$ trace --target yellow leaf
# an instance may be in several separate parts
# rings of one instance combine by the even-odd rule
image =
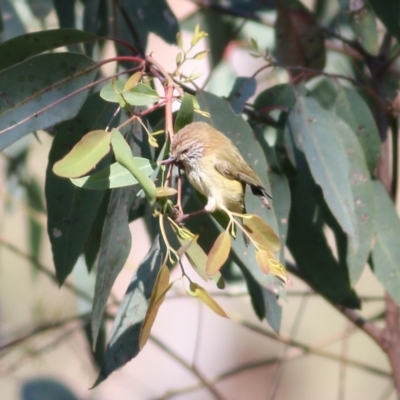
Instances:
[[[177,190],[175,188],[163,186],[164,187],[156,187],[156,197],[166,197],[175,195],[177,192]]]
[[[152,136],[154,135],[149,135],[148,137],[148,141],[151,146],[157,148],[159,147],[157,140]]]
[[[218,272],[223,265],[226,261],[229,255],[231,246],[230,236],[228,231],[223,231],[217,238],[208,255],[206,265],[206,271],[207,275],[211,276]]]
[[[158,311],[164,299],[166,294],[173,284],[169,282],[170,275],[168,267],[164,265],[160,270],[157,277],[149,303],[147,312],[141,328],[139,339],[139,347],[140,351],[143,348],[149,337],[151,329],[156,317]]]
[[[139,81],[141,80],[142,76],[142,72],[139,71],[139,72],[134,73],[125,83],[123,90],[124,91],[128,91],[136,86]]]
[[[227,314],[225,312],[222,308],[206,290],[197,284],[191,281],[190,286],[190,294],[195,297],[197,297],[205,304],[214,311],[214,312],[223,317],[228,318]]]
[[[260,268],[263,273],[267,274],[270,272],[269,261],[269,252],[265,250],[260,248],[261,249],[256,250],[256,261]]]
[[[263,219],[256,215],[251,215],[251,218],[247,217],[251,214],[247,214],[243,221],[243,226],[251,238],[257,245],[257,246],[269,251],[274,252],[272,253],[279,251],[280,247],[280,242],[279,238],[273,230]]]
[[[198,53],[194,56],[193,57],[194,60],[201,60],[203,59],[208,55],[209,51],[210,50],[204,50],[206,51],[202,51]]]
[[[176,57],[176,62],[177,66],[180,66],[182,62],[183,58],[183,54],[180,52],[179,52]]]

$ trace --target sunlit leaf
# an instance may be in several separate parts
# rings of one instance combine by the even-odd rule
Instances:
[[[169,270],[167,266],[163,266],[159,272],[154,287],[151,297],[150,297],[148,309],[144,320],[142,326],[139,337],[139,349],[141,350],[144,346],[148,339],[159,308],[164,300],[166,294],[171,287],[173,283],[169,283],[170,275]]]
[[[131,173],[137,180],[142,187],[144,191],[149,202],[152,204],[154,203],[156,196],[156,189],[154,184],[152,180],[141,171],[136,163],[129,146],[119,131],[114,128],[111,133],[111,142],[116,160],[119,163],[131,172]]]
[[[94,174],[79,178],[71,179],[71,181],[75,186],[82,187],[86,189],[97,190],[101,190],[121,187],[133,185],[138,183],[137,179],[124,167],[118,163],[113,163],[108,167]],[[148,159],[136,157],[134,157],[135,162],[140,170],[147,176],[151,176],[153,169]]]
[[[124,85],[123,92],[129,91],[135,87],[141,79],[142,77],[142,72],[138,71],[129,77],[127,81],[126,81]]]
[[[223,317],[228,318],[229,318],[225,312],[222,308],[205,289],[193,282],[191,282],[190,285],[190,294],[195,297],[197,297],[205,304],[217,314]]]
[[[213,246],[210,251],[207,258],[206,267],[206,271],[207,275],[211,276],[218,272],[223,265],[226,261],[229,255],[231,247],[231,242],[230,235],[228,231],[223,231],[216,239]]]
[[[270,251],[275,252],[279,251],[280,247],[280,242],[279,238],[270,226],[261,218],[257,215],[251,215],[251,218],[243,218],[243,226],[253,241],[260,247]]]
[[[53,165],[53,172],[60,177],[74,178],[79,177],[92,170],[107,153],[109,153],[110,149],[111,133],[103,130],[96,130],[86,134],[72,149],[69,153]]]
[[[157,198],[162,197],[167,197],[172,196],[177,194],[177,189],[170,187],[156,187],[156,196]]]

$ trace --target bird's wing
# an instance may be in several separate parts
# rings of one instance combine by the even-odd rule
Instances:
[[[248,164],[242,159],[236,159],[236,165],[229,161],[227,161],[223,156],[217,158],[214,165],[217,171],[222,175],[228,179],[240,181],[253,187],[256,187],[265,190],[263,185],[261,181],[257,177],[254,172]],[[255,175],[254,177],[251,175]]]

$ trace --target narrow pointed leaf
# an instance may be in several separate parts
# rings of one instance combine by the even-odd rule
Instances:
[[[195,297],[197,297],[206,305],[211,309],[217,314],[223,317],[228,318],[230,318],[228,316],[222,308],[206,290],[197,284],[191,281],[190,286],[190,290],[191,290],[190,294]]]
[[[141,350],[144,346],[149,338],[150,332],[156,317],[158,310],[165,298],[165,296],[168,291],[172,286],[173,282],[169,283],[170,275],[169,270],[167,266],[163,266],[160,271],[157,277],[151,297],[149,303],[148,309],[144,320],[142,326],[139,337],[139,349]]]
[[[123,267],[128,257],[131,248],[132,240],[129,228],[129,210],[135,199],[137,190],[131,186],[126,188],[114,189],[111,195],[105,220],[103,226],[101,241],[99,252],[99,262],[98,262],[93,305],[92,310],[91,322],[93,343],[96,344],[97,339],[109,295],[116,279]]]
[[[207,275],[211,276],[215,274],[215,273],[219,271],[226,261],[229,255],[231,247],[231,242],[230,235],[228,231],[223,231],[217,238],[215,242],[208,255],[206,265],[206,271]]]
[[[53,168],[53,172],[60,177],[75,178],[83,175],[93,169],[105,155],[109,153],[110,149],[111,133],[103,130],[96,130],[88,133],[74,146],[68,154],[54,164]]]
[[[185,126],[193,121],[194,111],[193,101],[194,97],[188,94],[184,94],[181,101],[181,106],[177,114],[177,115],[174,126],[174,131],[177,132]]]
[[[151,248],[146,256],[139,266],[131,281],[119,308],[110,334],[110,338],[99,375],[94,385],[96,386],[107,378],[111,373],[124,365],[139,353],[139,339],[142,325],[147,313],[151,295],[153,292],[156,279],[162,266],[163,256],[160,245],[160,238],[157,236]]]

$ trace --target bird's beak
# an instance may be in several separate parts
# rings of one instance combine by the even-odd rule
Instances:
[[[161,161],[160,164],[163,165],[170,165],[176,162],[176,158],[170,155],[169,158],[166,159]]]

